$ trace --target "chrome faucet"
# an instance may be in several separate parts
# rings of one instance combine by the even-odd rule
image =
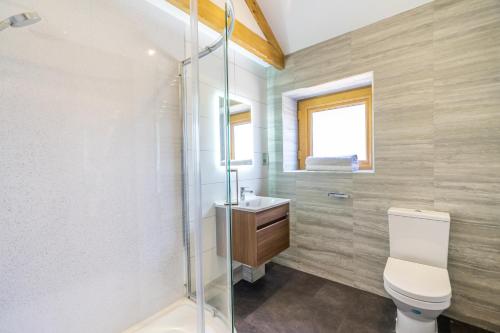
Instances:
[[[241,187],[240,190],[240,201],[245,201],[245,197],[246,193],[254,193],[254,191],[249,189],[248,187]]]

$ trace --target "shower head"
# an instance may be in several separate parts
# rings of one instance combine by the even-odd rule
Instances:
[[[12,27],[17,28],[26,26],[37,23],[41,20],[41,17],[35,12],[25,12],[27,13],[23,13],[15,15],[14,15],[0,22],[0,31],[5,29],[9,27]]]

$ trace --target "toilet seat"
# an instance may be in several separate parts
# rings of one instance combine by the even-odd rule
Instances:
[[[451,297],[449,301],[441,302],[428,302],[422,301],[403,295],[392,289],[384,281],[384,286],[386,291],[393,299],[405,304],[413,308],[423,309],[431,311],[442,311],[448,308],[451,304]]]
[[[413,303],[418,303],[423,305],[427,304],[427,307],[436,308],[430,304],[426,303],[441,303],[438,308],[450,304],[451,294],[451,287],[447,270],[442,268],[430,266],[389,257],[384,272],[384,284],[388,293],[392,296],[398,298],[403,301],[401,298],[407,299]]]

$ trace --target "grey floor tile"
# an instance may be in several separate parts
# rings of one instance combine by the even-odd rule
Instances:
[[[370,293],[270,262],[266,268],[266,276],[253,284],[243,281],[235,285],[235,306],[236,326],[238,333],[353,333],[394,333],[396,308],[392,300]],[[438,321],[440,333],[487,333],[487,331],[441,316]]]

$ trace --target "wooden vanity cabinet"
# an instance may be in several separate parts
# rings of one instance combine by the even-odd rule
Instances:
[[[251,212],[233,209],[232,212],[232,235],[233,259],[248,266],[257,267],[268,261],[281,252],[289,247],[290,232],[289,221],[289,203],[255,213]],[[222,221],[218,216],[218,232],[217,239],[225,239],[224,234],[218,233],[226,231],[221,225]],[[217,250],[219,255],[225,255],[224,244],[219,244],[218,240]],[[218,214],[222,213],[225,214],[225,209],[219,209]]]

